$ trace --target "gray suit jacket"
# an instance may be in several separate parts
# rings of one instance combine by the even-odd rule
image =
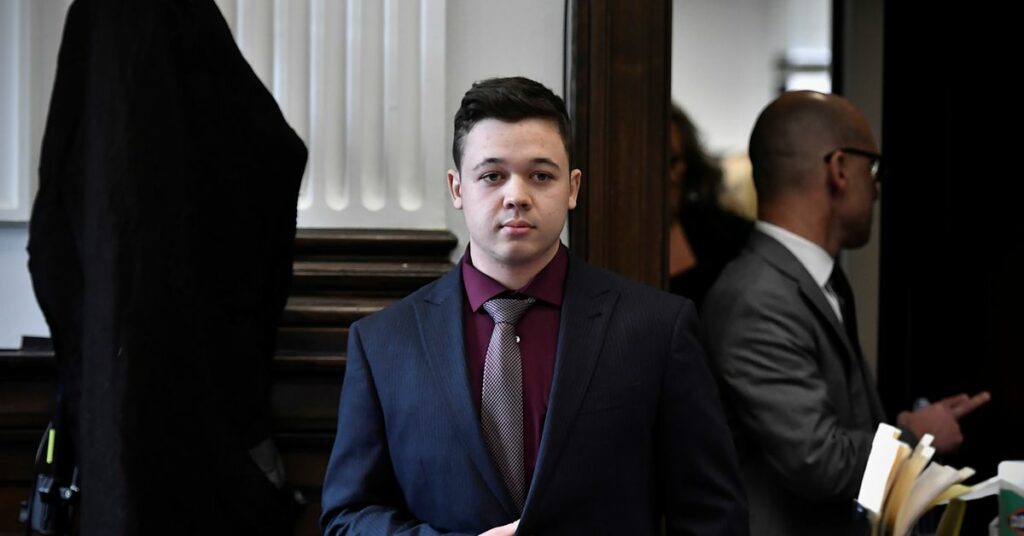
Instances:
[[[752,533],[770,535],[848,534],[853,508],[877,423],[885,418],[872,378],[817,284],[803,266],[780,242],[755,230],[744,252],[725,269],[704,302],[703,317],[707,333],[708,349],[737,442],[742,474],[748,495]]]

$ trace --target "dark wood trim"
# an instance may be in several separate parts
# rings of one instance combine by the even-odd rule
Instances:
[[[603,0],[569,0],[567,4],[566,73],[567,102],[574,126],[572,163],[583,170],[583,184],[577,209],[571,215],[570,236],[572,249],[594,264],[609,268],[640,282],[663,288],[667,285],[667,253],[668,205],[666,196],[668,111],[670,96],[671,1],[667,0],[637,0],[626,2]]]
[[[457,245],[457,238],[448,230],[380,229],[318,229],[304,228],[297,230],[294,245],[297,258],[305,258],[323,255],[342,256],[346,258],[393,257],[407,260],[411,258],[447,261],[449,253]]]
[[[845,95],[845,53],[846,47],[845,38],[846,32],[847,4],[846,0],[833,0],[832,4],[831,37],[831,63],[830,70],[832,89],[832,93],[839,95]]]

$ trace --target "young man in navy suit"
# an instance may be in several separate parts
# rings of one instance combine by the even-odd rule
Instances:
[[[696,316],[691,302],[632,282],[574,258],[558,240],[569,210],[575,208],[582,172],[569,166],[570,125],[563,101],[542,85],[522,77],[479,81],[466,93],[455,119],[454,168],[447,175],[453,205],[464,212],[471,240],[457,268],[389,308],[353,324],[349,337],[348,363],[340,401],[338,433],[324,484],[322,526],[326,534],[658,534],[747,534],[747,516],[732,440],[695,331]]]

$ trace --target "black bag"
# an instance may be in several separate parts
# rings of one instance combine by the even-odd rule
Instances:
[[[40,535],[49,536],[60,536],[72,534],[79,495],[79,470],[72,460],[71,449],[52,421],[47,427],[40,442],[36,453],[33,485],[28,501],[22,501],[19,516],[20,522],[26,525],[25,530],[26,536]],[[61,463],[57,463],[57,454],[61,455]]]

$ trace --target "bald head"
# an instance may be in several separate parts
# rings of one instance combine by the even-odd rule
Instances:
[[[786,92],[767,106],[758,117],[751,136],[749,150],[756,190],[760,201],[769,203],[780,195],[804,188],[823,168],[825,155],[842,146],[871,144],[870,129],[862,113],[852,104],[842,97],[809,91]]]

